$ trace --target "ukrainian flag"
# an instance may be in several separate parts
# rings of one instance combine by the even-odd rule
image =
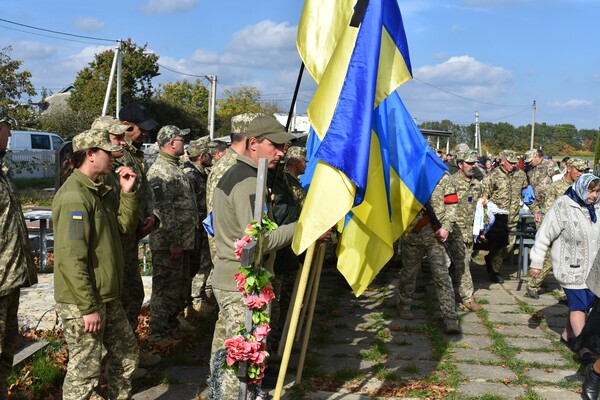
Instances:
[[[412,77],[408,48],[399,8],[395,0],[306,0],[299,27],[297,46],[302,59],[318,86],[308,111],[312,127],[308,149],[309,164],[303,180],[310,179],[310,185],[293,243],[293,250],[300,253],[336,224],[342,233],[338,247],[338,267],[358,296],[362,293],[393,254],[393,245],[429,198],[445,167],[426,142],[395,90]]]

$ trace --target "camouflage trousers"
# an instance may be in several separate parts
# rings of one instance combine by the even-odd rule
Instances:
[[[544,279],[552,272],[552,266],[551,259],[550,250],[549,248],[546,254],[544,260],[543,268],[541,272],[536,278],[532,278],[528,281],[527,288],[529,290],[537,292],[540,288]]]
[[[210,363],[211,373],[211,378],[220,377],[220,385],[221,399],[237,399],[240,381],[233,370],[229,369],[222,370],[220,374],[217,374],[212,370],[219,367],[214,365],[215,352],[224,347],[224,343],[226,339],[236,336],[244,323],[247,309],[245,302],[245,298],[240,291],[229,291],[217,289],[213,289],[215,297],[219,307],[218,319],[215,325],[211,350],[211,359]],[[267,306],[267,314],[270,314],[270,308]]]
[[[75,304],[57,303],[57,310],[60,316],[63,326],[69,354],[69,358],[66,375],[63,385],[63,400],[76,400],[89,399],[100,379],[103,347],[107,350],[108,364],[108,391],[109,399],[129,399],[132,391],[131,378],[137,368],[139,357],[137,342],[125,315],[123,308],[118,300],[114,300],[102,304],[99,308],[102,323],[99,331],[94,333],[84,333],[84,327],[83,316]]]
[[[474,290],[474,286],[470,268],[471,256],[473,249],[473,241],[465,242],[461,234],[456,234],[454,232],[449,235],[448,241],[449,249],[454,261],[454,272],[451,276],[454,288],[457,288],[462,303],[466,303],[473,298]]]
[[[191,280],[189,270],[191,251],[184,251],[183,255],[179,261],[172,261],[170,251],[158,250],[152,252],[153,260],[152,291],[152,296],[150,302],[150,306],[151,316],[149,324],[149,339],[152,341],[159,341],[168,338],[171,330],[178,327],[179,323],[177,319],[178,314],[184,310],[191,290]]]
[[[444,321],[458,321],[454,291],[449,273],[450,260],[444,248],[436,238],[431,227],[426,226],[419,233],[411,232],[402,237],[401,246],[403,265],[399,274],[399,282],[396,291],[396,305],[401,308],[410,308],[415,290],[417,276],[421,268],[421,263],[425,254],[430,264],[431,272],[438,300],[441,315]]]
[[[516,241],[516,236],[509,234],[507,246],[495,250],[491,250],[488,254],[491,264],[491,266],[494,272],[499,273],[501,270],[504,261],[513,247]],[[509,223],[508,228],[509,232],[516,230],[516,223]]]
[[[226,291],[218,289],[214,289],[214,294],[219,307],[218,319],[215,326],[211,351],[211,369],[216,368],[213,363],[213,358],[217,350],[223,347],[226,339],[236,336],[244,323],[247,308],[244,302],[245,298],[240,291]],[[234,371],[228,369],[222,371],[220,375],[221,379],[220,386],[222,395],[222,399],[236,399],[238,396],[239,380]],[[216,376],[215,372],[211,371],[211,376]]]
[[[135,334],[138,323],[138,317],[141,311],[145,294],[139,266],[139,244],[134,234],[129,236],[121,236],[122,240],[124,260],[125,264],[122,291],[120,299],[127,318]]]
[[[197,304],[202,303],[203,300],[212,299],[213,297],[211,281],[213,264],[211,259],[207,236],[206,232],[201,232],[199,236],[199,248],[194,250],[190,272],[192,278],[191,289],[191,304]]]
[[[20,288],[15,288],[8,294],[0,297],[0,397],[4,398],[7,394],[7,385],[6,380],[12,369],[13,361],[18,342],[19,334],[18,320],[17,316],[19,303]]]

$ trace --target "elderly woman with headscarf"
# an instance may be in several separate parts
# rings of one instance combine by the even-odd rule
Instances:
[[[569,314],[566,326],[561,336],[561,342],[569,345],[570,341],[581,333],[585,324],[586,312],[590,310],[595,298],[594,293],[586,286],[586,280],[598,251],[600,240],[600,226],[598,222],[599,208],[600,178],[592,174],[583,174],[565,193],[554,202],[546,214],[541,225],[536,234],[535,243],[530,253],[531,265],[530,276],[535,277],[542,271],[545,254],[551,246],[551,258],[554,276],[562,287],[567,295],[569,307]],[[579,352],[582,363],[589,364],[595,360],[594,355],[586,348],[582,348]]]

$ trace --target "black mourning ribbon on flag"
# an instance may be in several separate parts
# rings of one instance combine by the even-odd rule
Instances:
[[[350,26],[358,28],[360,25],[364,17],[369,0],[357,0],[356,6],[354,8],[354,12],[352,18],[350,22]]]

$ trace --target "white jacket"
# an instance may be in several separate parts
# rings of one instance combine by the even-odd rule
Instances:
[[[588,210],[580,206],[568,196],[563,195],[554,202],[546,214],[536,234],[535,243],[530,253],[531,269],[542,269],[545,255],[551,246],[551,258],[554,276],[564,289],[587,289],[585,282],[598,251],[600,236],[600,220],[597,223],[592,223]],[[600,219],[600,205],[596,204],[595,207],[597,216]]]

